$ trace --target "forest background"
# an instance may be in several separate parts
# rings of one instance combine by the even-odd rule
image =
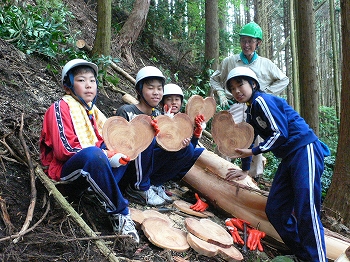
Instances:
[[[84,1],[84,6],[80,2],[52,0],[48,1],[2,1],[0,19],[0,38],[13,45],[28,56],[34,56],[47,63],[46,68],[50,75],[59,75],[61,66],[71,58],[81,57],[98,63],[101,69],[100,73],[103,86],[113,85],[131,94],[135,94],[131,83],[124,81],[119,73],[112,72],[108,68],[115,63],[133,75],[144,65],[152,64],[162,69],[170,82],[176,82],[186,90],[186,100],[193,94],[210,95],[209,77],[220,61],[228,55],[240,52],[238,33],[243,24],[253,20],[260,24],[264,33],[263,43],[259,51],[260,55],[270,58],[290,77],[290,83],[287,89],[282,95],[299,112],[330,147],[332,155],[326,159],[326,169],[322,179],[323,187],[324,209],[331,213],[337,219],[349,227],[350,223],[350,188],[348,152],[350,123],[347,118],[350,108],[348,90],[349,67],[341,61],[347,61],[349,49],[342,39],[348,39],[349,27],[346,17],[349,11],[349,3],[334,0],[324,1],[273,1],[267,0],[261,1],[185,0],[151,1],[138,0],[132,1]],[[272,179],[278,160],[267,154],[268,166],[265,173],[266,179]],[[4,90],[14,84],[12,80],[1,79],[1,85]],[[83,38],[86,42],[85,49],[78,49],[75,42]],[[47,106],[60,95],[55,91],[50,100],[43,105]],[[162,53],[165,45],[172,45],[170,54]],[[8,128],[0,132],[6,141]],[[2,126],[6,126],[6,117],[2,116]],[[84,24],[84,19],[95,22],[93,24]],[[102,29],[106,27],[110,26],[109,32]],[[8,161],[5,155],[1,160]],[[36,144],[35,139],[29,143]],[[95,14],[90,10],[98,10]],[[223,109],[218,106],[218,111]]]

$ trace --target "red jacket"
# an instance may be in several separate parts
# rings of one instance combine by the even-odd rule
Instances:
[[[50,106],[45,114],[40,139],[40,158],[45,171],[49,177],[57,181],[60,179],[62,167],[67,160],[82,149],[82,147],[75,132],[68,105],[65,101],[61,99]],[[98,141],[95,143],[99,148],[103,141],[102,137],[98,132],[96,125],[95,117],[91,121],[95,131]]]

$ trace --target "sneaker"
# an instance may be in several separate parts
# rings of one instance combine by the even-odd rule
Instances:
[[[173,203],[174,200],[166,194],[165,189],[164,191],[164,186],[157,186],[151,185],[151,187],[150,187],[156,194],[162,198],[167,202],[169,203]]]
[[[132,219],[131,220],[130,214],[126,215],[118,214],[110,214],[109,218],[111,222],[113,229],[114,232],[120,235],[128,235],[132,237],[135,241],[135,242],[139,243],[139,237],[136,229],[135,228],[135,224]]]
[[[155,206],[161,205],[165,204],[166,201],[155,193],[151,188],[146,191],[143,191],[132,189],[130,185],[129,184],[125,191],[126,194],[130,197],[134,199],[137,203]]]

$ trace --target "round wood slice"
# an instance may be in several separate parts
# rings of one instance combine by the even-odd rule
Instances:
[[[192,124],[188,115],[183,113],[178,113],[172,118],[165,115],[161,115],[156,117],[158,125],[160,131],[156,138],[157,142],[164,150],[169,151],[178,151],[183,148],[183,140],[187,138],[191,138],[193,133],[193,128]]]
[[[129,210],[131,218],[135,223],[136,226],[139,230],[141,227],[141,225],[143,221],[145,218],[145,217],[142,211],[138,209],[129,207]]]
[[[203,218],[199,220],[195,218],[190,218],[190,217],[185,219],[185,226],[188,231],[197,237],[205,241],[222,247],[227,248],[233,245],[233,241],[232,237],[223,227],[219,225],[207,218]]]
[[[186,238],[186,232],[182,231],[179,229],[171,227],[168,221],[158,217],[149,217],[144,220],[141,227],[145,235],[151,243],[161,248],[168,249],[179,252],[184,252],[190,248]]]
[[[187,103],[186,106],[186,114],[188,114],[193,125],[195,121],[195,117],[199,114],[203,114],[204,116],[205,122],[207,122],[212,118],[216,111],[216,103],[214,98],[213,97],[209,97],[203,98],[202,96],[198,95],[194,95],[189,98]]]
[[[195,211],[190,208],[190,207],[192,204],[182,200],[175,200],[173,203],[174,207],[175,207],[181,211],[187,214],[192,215],[203,218],[210,217],[214,216],[214,214],[208,211],[200,212]]]
[[[187,236],[187,241],[191,247],[193,249],[200,254],[205,256],[212,257],[217,255],[224,259],[226,261],[239,261],[243,260],[243,256],[242,253],[233,246],[231,246],[227,248],[223,248],[214,244],[209,243],[205,241],[204,241],[190,233],[188,233]]]
[[[104,140],[108,149],[116,151],[124,154],[130,157],[131,160],[133,160],[143,151],[150,145],[154,137],[154,130],[150,123],[151,123],[151,118],[146,115],[138,115],[133,119],[129,122],[121,116],[115,116],[108,118],[105,123],[102,131]]]
[[[175,224],[173,220],[172,220],[165,214],[163,214],[155,210],[151,209],[147,209],[142,212],[144,217],[146,218],[144,219],[152,217],[157,217],[168,221],[170,225],[171,226]]]
[[[253,127],[249,124],[245,122],[240,123],[236,124],[233,119],[232,115],[227,111],[222,111],[215,114],[213,118],[211,132],[214,140],[218,147],[218,150],[223,154],[231,158],[236,158],[240,156],[235,150],[237,147],[242,149],[250,147],[253,141],[254,137],[254,132]]]

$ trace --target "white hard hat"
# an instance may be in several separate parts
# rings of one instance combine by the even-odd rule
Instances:
[[[70,61],[66,63],[67,64],[63,67],[61,80],[62,86],[63,84],[64,78],[65,78],[69,70],[70,70],[75,67],[79,66],[84,65],[91,67],[95,72],[96,77],[98,73],[98,66],[95,64],[87,61],[83,59],[74,59]]]
[[[163,97],[167,95],[180,95],[183,100],[184,95],[182,90],[178,85],[174,84],[168,84],[164,86],[164,90]]]
[[[254,71],[252,70],[248,67],[244,67],[240,66],[235,68],[230,71],[227,77],[227,79],[225,83],[225,87],[227,88],[227,84],[229,80],[235,77],[242,76],[246,76],[251,78],[255,80],[259,86],[259,82],[257,77]]]
[[[165,82],[165,78],[162,72],[157,68],[153,66],[146,66],[139,70],[136,77],[136,87],[138,84],[138,82],[145,78],[150,77],[157,77],[162,78]]]

